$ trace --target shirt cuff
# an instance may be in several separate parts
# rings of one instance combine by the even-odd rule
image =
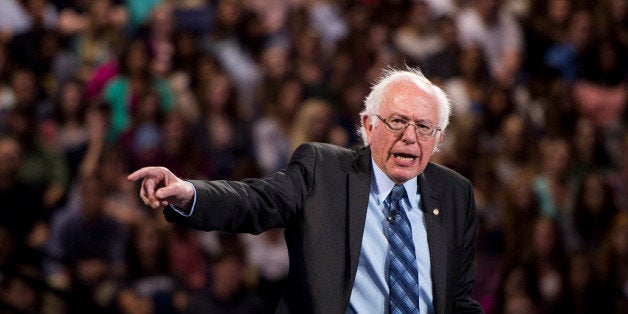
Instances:
[[[185,182],[189,183],[193,187],[194,191],[193,203],[189,211],[185,209],[179,207],[173,204],[168,205],[172,210],[185,217],[190,217],[193,213],[196,203],[197,198],[197,194],[196,189],[192,183],[188,181]]]

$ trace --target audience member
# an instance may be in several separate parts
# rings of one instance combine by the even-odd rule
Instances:
[[[531,7],[531,14],[529,14],[523,24],[526,43],[525,48],[525,58],[522,70],[529,74],[532,79],[540,79],[550,74],[543,60],[549,48],[560,44],[567,38],[568,25],[573,5],[571,1],[565,0],[550,0],[548,1],[534,1]]]
[[[560,228],[556,222],[547,217],[541,217],[535,223],[533,227],[532,236],[528,245],[528,255],[527,259],[532,275],[536,277],[542,308],[546,310],[551,310],[559,303],[560,297],[565,288],[563,279],[562,266],[564,262],[564,251],[562,241]]]
[[[286,80],[279,88],[276,98],[276,102],[270,102],[266,104],[266,112],[264,116],[259,119],[253,124],[251,134],[254,148],[255,159],[258,167],[261,171],[262,175],[268,175],[283,168],[287,165],[291,147],[289,133],[296,114],[303,99],[303,85],[296,79]]]
[[[55,105],[55,111],[52,118],[51,126],[54,130],[54,145],[58,147],[64,155],[68,165],[70,182],[74,180],[78,173],[78,168],[85,154],[87,148],[89,137],[86,116],[87,105],[84,96],[84,88],[82,82],[76,80],[72,80],[64,83],[60,88]]]
[[[599,249],[598,270],[600,273],[603,287],[607,289],[607,293],[610,299],[610,312],[619,313],[627,308],[628,304],[628,300],[625,293],[625,288],[628,283],[628,212],[622,211],[614,219],[601,248]]]
[[[115,143],[118,139],[121,133],[129,129],[134,118],[132,114],[143,96],[152,90],[156,92],[159,96],[160,111],[168,113],[173,106],[173,98],[172,91],[168,83],[165,79],[153,76],[150,71],[150,67],[152,62],[148,48],[143,40],[135,39],[128,43],[120,57],[120,73],[111,79],[104,88],[102,96],[107,103],[111,106],[111,124],[108,135],[108,142]]]
[[[426,58],[421,67],[422,71],[428,76],[432,77],[437,82],[444,82],[460,74],[460,66],[458,61],[462,50],[459,40],[459,36],[455,21],[452,16],[446,15],[438,17],[437,22],[438,35],[443,44],[441,48],[436,51]]]
[[[7,239],[7,248],[13,247],[10,251],[17,249],[23,253],[25,248],[34,244],[32,235],[36,234],[35,229],[44,227],[44,221],[45,213],[41,201],[37,196],[37,191],[22,182],[18,177],[18,172],[21,167],[22,160],[22,148],[18,142],[13,138],[6,136],[0,136],[0,197],[3,201],[3,206],[0,212],[0,226],[9,233],[11,240]],[[11,242],[17,242],[12,245],[8,244]],[[0,261],[0,265],[4,264]]]
[[[120,48],[123,40],[121,32],[122,25],[115,19],[117,11],[116,5],[109,0],[90,2],[87,6],[84,19],[86,21],[80,24],[86,24],[81,31],[76,36],[73,50],[76,66],[76,72],[75,76],[86,82],[92,80],[97,70],[102,66],[114,59]],[[97,88],[99,92],[105,85],[99,84]]]
[[[343,129],[334,124],[333,113],[332,109],[328,103],[319,99],[306,99],[297,111],[295,118],[295,122],[290,132],[291,144],[291,152],[304,142],[330,142],[342,146],[346,146],[348,138]]]
[[[523,35],[521,29],[514,16],[503,7],[502,1],[486,0],[474,0],[470,6],[459,13],[457,21],[459,37],[465,47],[472,45],[478,45],[482,50],[487,61],[492,79],[501,86],[509,89],[515,82],[521,65],[523,49]]]
[[[446,91],[453,100],[453,112],[454,116],[453,121],[461,119],[468,119],[481,114],[486,100],[486,94],[490,82],[490,78],[487,71],[488,71],[484,56],[479,47],[475,46],[471,46],[462,49],[457,61],[460,71],[459,75],[453,77],[446,81],[444,86]]]
[[[48,271],[48,279],[52,286],[62,289],[68,289],[75,293],[66,306],[69,311],[101,311],[109,307],[112,301],[114,292],[114,279],[121,275],[124,266],[123,261],[125,238],[125,232],[118,222],[104,214],[102,189],[103,185],[98,177],[83,177],[80,182],[80,195],[81,199],[78,208],[67,208],[59,211],[52,224],[53,232],[48,246],[51,258]]]
[[[534,190],[539,200],[542,215],[561,222],[562,223],[568,219],[573,207],[574,185],[569,176],[570,158],[570,147],[566,140],[558,138],[546,138],[540,143],[541,163],[541,168],[533,182]]]
[[[513,264],[502,270],[501,282],[497,292],[494,307],[490,307],[491,303],[487,304],[488,306],[483,305],[487,313],[506,313],[508,311],[512,313],[540,313],[541,309],[541,297],[538,284],[537,279],[530,267],[520,264]],[[526,303],[524,307],[522,303]]]
[[[523,172],[517,174],[515,179],[509,182],[504,191],[502,203],[502,220],[501,224],[503,231],[505,246],[505,260],[513,263],[524,259],[525,255],[523,248],[527,246],[532,236],[534,226],[540,215],[539,202],[534,192],[530,175]]]
[[[129,235],[128,240],[125,259],[126,269],[117,298],[118,306],[123,313],[134,313],[140,308],[146,313],[172,313],[178,310],[175,306],[175,295],[179,287],[176,279],[170,272],[168,253],[167,233],[152,220],[147,223],[139,223],[133,226]]]
[[[244,275],[246,265],[242,249],[243,248],[235,246],[221,253],[212,264],[209,272],[210,276],[209,282],[206,288],[190,296],[189,305],[185,313],[232,313],[239,314],[260,312],[262,309],[262,303],[259,297],[255,295],[246,287]]]
[[[564,289],[562,293],[561,300],[550,312],[563,313],[612,313],[610,299],[607,292],[600,285],[594,269],[592,258],[587,252],[582,251],[571,255],[565,268],[563,277],[564,281],[563,285]]]
[[[592,251],[601,246],[605,235],[608,230],[613,219],[617,212],[610,188],[601,175],[592,172],[584,176],[582,184],[577,194],[576,205],[573,212],[575,228],[579,237],[582,248],[588,251]]]
[[[552,45],[547,50],[543,59],[545,64],[551,69],[557,72],[558,77],[570,83],[574,83],[577,77],[579,66],[586,51],[592,43],[594,38],[593,33],[591,17],[591,13],[586,10],[577,10],[571,16],[568,23],[567,31],[563,38]]]
[[[263,313],[271,313],[275,311],[274,305],[278,302],[288,274],[289,268],[288,252],[284,235],[283,229],[276,229],[272,229],[257,236],[252,236],[246,235],[242,241],[244,245],[245,253],[247,264],[255,269],[259,278],[257,289],[259,295],[261,295],[264,305]]]
[[[403,55],[408,56],[412,64],[421,65],[425,62],[427,58],[443,48],[444,43],[436,31],[429,4],[425,0],[413,2],[408,9],[406,17],[403,24],[393,32],[393,42],[395,46]]]
[[[233,83],[227,75],[219,72],[210,77],[203,88],[200,101],[202,116],[194,132],[204,152],[211,156],[214,165],[215,175],[219,178],[225,178],[229,177],[241,157],[248,154],[249,146],[249,131],[239,132],[237,130],[245,130],[249,128],[239,117],[237,105],[239,98]],[[190,156],[181,156],[186,159]]]
[[[67,165],[63,155],[58,151],[57,147],[46,146],[40,140],[37,128],[38,126],[34,112],[34,108],[20,105],[15,107],[8,115],[8,133],[15,137],[18,141],[21,147],[21,165],[19,170],[17,176],[22,182],[30,186],[37,192],[30,197],[39,198],[43,205],[49,212],[57,206],[60,205],[67,191],[69,181]]]

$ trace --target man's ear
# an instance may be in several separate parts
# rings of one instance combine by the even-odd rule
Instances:
[[[445,132],[446,131],[440,131],[436,139],[435,146],[435,147],[439,145],[444,138]]]
[[[365,115],[362,116],[362,124],[364,127],[367,145],[371,145],[371,135],[373,126],[370,115],[365,114]]]

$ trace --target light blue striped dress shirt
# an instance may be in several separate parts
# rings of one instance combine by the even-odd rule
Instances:
[[[372,160],[373,168],[365,226],[357,271],[347,313],[389,313],[388,299],[389,291],[387,282],[388,274],[388,254],[389,246],[387,237],[388,227],[388,222],[386,221],[387,211],[384,201],[393,188],[395,184]],[[411,223],[412,233],[418,265],[418,272],[420,288],[420,313],[434,313],[432,289],[431,268],[425,223],[423,213],[420,209],[421,196],[418,190],[417,177],[404,183],[408,198],[403,201],[402,205]]]

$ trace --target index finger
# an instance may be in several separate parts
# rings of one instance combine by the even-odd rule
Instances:
[[[150,176],[156,176],[156,172],[154,167],[145,167],[140,169],[139,169],[129,175],[128,175],[127,179],[131,181],[136,181],[142,178],[144,178]]]

